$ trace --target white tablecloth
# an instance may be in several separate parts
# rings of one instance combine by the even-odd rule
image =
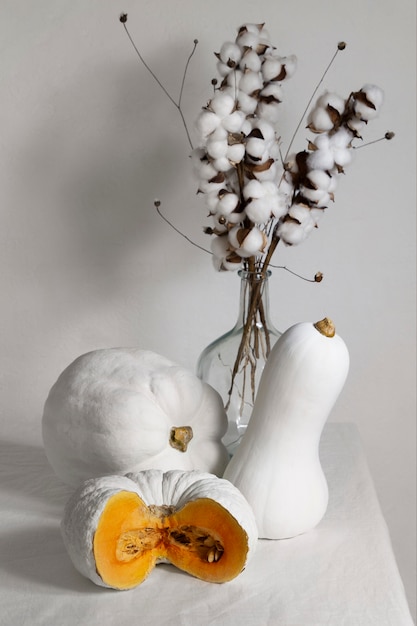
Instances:
[[[244,572],[231,582],[221,585],[202,582],[168,565],[158,565],[142,585],[133,590],[120,592],[97,587],[74,570],[62,543],[59,527],[63,507],[71,491],[52,474],[41,447],[8,443],[0,444],[0,626],[111,626],[177,626],[412,626],[412,621],[386,527],[361,447],[356,428],[349,424],[328,424],[323,434],[321,445],[322,464],[329,482],[330,500],[326,516],[316,529],[297,538],[281,541],[259,541],[256,553]]]

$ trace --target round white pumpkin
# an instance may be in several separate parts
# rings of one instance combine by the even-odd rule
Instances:
[[[66,483],[76,486],[88,478],[148,469],[173,470],[203,470],[221,476],[228,461],[228,453],[221,440],[227,428],[227,418],[219,393],[186,369],[153,352],[134,348],[110,348],[90,352],[79,357],[64,370],[52,388],[45,403],[42,424],[44,446],[47,457],[56,474]]]

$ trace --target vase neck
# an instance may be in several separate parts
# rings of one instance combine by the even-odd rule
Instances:
[[[256,309],[256,315],[255,322],[258,327],[271,327],[269,308],[269,284],[268,279],[272,272],[269,271],[264,275],[258,272],[253,272],[240,270],[239,275],[241,279],[239,312],[235,328],[239,328],[244,325],[251,311],[251,307]]]

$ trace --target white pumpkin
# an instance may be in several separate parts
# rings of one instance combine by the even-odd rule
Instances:
[[[253,508],[261,538],[279,539],[292,537],[314,528],[322,518],[327,508],[328,500],[328,487],[319,459],[319,443],[323,427],[331,410],[345,383],[349,366],[349,354],[344,341],[336,334],[333,323],[326,318],[317,324],[300,323],[293,326],[284,333],[272,349],[263,372],[249,425],[236,452],[226,469],[224,476],[240,490]]]
[[[46,455],[56,474],[66,483],[76,486],[88,478],[154,468],[164,470],[178,469],[187,470],[198,469],[222,476],[228,460],[228,453],[221,440],[227,428],[227,418],[219,393],[186,369],[153,352],[132,348],[111,348],[91,352],[79,357],[65,369],[51,389],[45,404],[42,423],[43,438]]]
[[[229,482],[207,473],[196,471],[187,472],[175,470],[164,473],[158,470],[147,470],[125,476],[109,476],[89,480],[82,484],[67,503],[61,525],[63,540],[71,560],[78,571],[98,585],[118,589],[128,589],[139,585],[159,562],[170,562],[183,570],[208,582],[226,582],[240,574],[255,550],[257,539],[257,528],[252,510],[240,492]]]

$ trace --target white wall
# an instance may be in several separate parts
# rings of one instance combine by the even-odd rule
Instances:
[[[40,421],[45,396],[60,371],[77,355],[100,346],[137,345],[162,353],[193,369],[200,350],[235,321],[239,287],[236,275],[214,273],[209,257],[176,235],[155,213],[152,199],[159,197],[168,218],[200,244],[208,244],[200,229],[206,219],[203,204],[196,196],[185,135],[177,112],[138,61],[117,18],[122,10],[129,13],[128,25],[139,48],[168,90],[178,94],[184,64],[195,37],[200,41],[188,75],[183,108],[190,125],[210,94],[210,79],[216,74],[214,53],[243,21],[265,22],[281,54],[296,53],[300,61],[296,75],[287,85],[280,129],[285,146],[312,91],[340,39],[348,42],[322,86],[345,95],[371,81],[385,89],[386,101],[379,119],[368,126],[367,137],[370,141],[393,129],[397,138],[360,150],[337,191],[336,202],[309,240],[298,248],[278,250],[275,262],[309,276],[321,269],[326,278],[320,285],[307,283],[277,270],[270,285],[274,324],[283,330],[292,323],[330,314],[349,347],[352,361],[350,377],[331,419],[356,422],[360,430],[412,609],[415,613],[415,324],[415,6],[413,0],[333,0],[280,2],[243,0],[164,0],[37,0],[2,0],[0,7],[0,92],[1,296],[1,437],[19,442],[33,436],[41,446]],[[303,148],[306,133],[301,129],[295,148]]]

